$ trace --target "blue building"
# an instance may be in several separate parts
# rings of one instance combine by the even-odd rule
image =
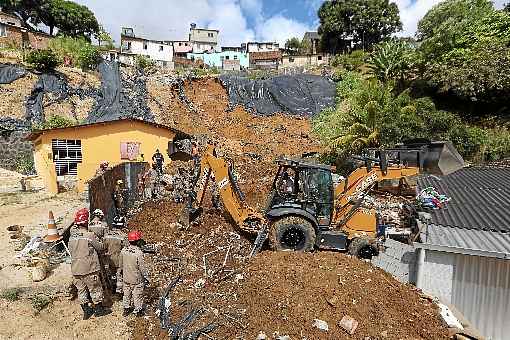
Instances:
[[[229,63],[235,63],[234,60],[239,60],[241,68],[249,68],[249,57],[247,53],[243,53],[238,51],[222,51],[224,52],[204,53],[187,53],[187,59],[196,60],[201,59],[204,63],[210,67],[223,68],[224,62]]]

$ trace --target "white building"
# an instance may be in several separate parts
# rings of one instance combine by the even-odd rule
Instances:
[[[133,28],[122,28],[121,37],[121,47],[120,54],[127,55],[138,56],[136,55],[144,56],[155,62],[158,66],[173,69],[174,67],[173,58],[174,52],[172,43],[167,41],[160,41],[143,38],[135,36]]]
[[[240,45],[249,53],[258,52],[270,52],[279,51],[279,44],[275,42],[249,42],[245,44]]]
[[[189,41],[192,45],[193,53],[211,53],[219,50],[218,45],[218,40],[219,32],[218,30],[198,28],[197,29],[196,24],[191,24],[189,37]]]

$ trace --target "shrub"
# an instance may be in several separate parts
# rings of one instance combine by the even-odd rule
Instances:
[[[32,154],[26,154],[19,156],[16,161],[16,171],[24,175],[30,175],[35,174],[35,167],[34,160]]]
[[[83,38],[76,38],[61,36],[50,40],[49,48],[56,53],[61,61],[65,59],[70,59],[71,64],[79,67],[83,70],[88,70],[96,68],[100,60],[100,54],[98,48],[92,45],[90,42]]]
[[[58,56],[50,49],[46,49],[44,50],[34,50],[29,53],[26,59],[27,63],[31,65],[36,69],[42,71],[47,71],[54,70],[60,63]]]
[[[39,295],[35,295],[30,299],[33,307],[36,313],[36,314],[40,312],[45,308],[52,302],[51,298],[47,296],[42,294],[37,294]]]
[[[45,122],[33,126],[33,130],[41,130],[48,129],[61,128],[73,126],[78,124],[76,122],[68,118],[61,116],[50,116]]]
[[[22,292],[22,290],[23,289],[15,287],[17,288],[10,288],[3,290],[0,294],[0,298],[13,302],[18,300],[20,299],[20,295]]]
[[[332,67],[342,67],[349,71],[353,71],[358,70],[365,64],[366,54],[363,50],[356,50],[348,54],[343,54],[335,56],[331,62]]]
[[[148,68],[154,66],[154,62],[152,60],[145,56],[139,55],[137,55],[135,61],[135,63],[136,67],[143,70]]]

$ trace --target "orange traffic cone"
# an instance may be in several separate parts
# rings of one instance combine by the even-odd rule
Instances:
[[[58,233],[55,222],[53,212],[49,211],[48,227],[48,231],[46,236],[44,238],[44,242],[53,242],[61,240],[63,238]]]

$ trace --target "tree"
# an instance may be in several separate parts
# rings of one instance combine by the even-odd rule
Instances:
[[[299,51],[299,53],[304,54],[311,54],[312,52],[312,46],[311,41],[307,39],[303,39],[300,44]]]
[[[321,43],[324,50],[329,52],[336,53],[346,49],[351,39],[356,45],[360,46],[364,49],[369,49],[375,44],[390,36],[402,28],[397,5],[386,0],[333,0],[324,2],[320,8],[318,14],[320,21],[319,33],[321,36]]]
[[[510,93],[510,13],[494,9],[492,3],[488,0],[446,0],[429,11],[418,25],[418,37],[421,41],[420,49],[424,62],[422,68],[426,79],[436,85],[439,91],[457,96],[461,99],[472,102],[499,103],[504,105]]]
[[[505,5],[503,10],[509,12],[510,12],[510,2]]]
[[[98,41],[98,45],[102,48],[109,50],[114,48],[114,41],[109,33],[101,26],[97,37]]]
[[[90,38],[90,36],[99,34],[100,29],[97,20],[94,15],[86,6],[80,5],[68,0],[51,0],[41,7],[41,21],[50,28],[50,34],[53,34],[54,28],[58,28],[59,34],[71,36],[73,37],[82,36]]]
[[[60,34],[72,36],[81,36],[88,37],[99,34],[99,25],[93,13],[87,7],[68,0],[2,0],[2,9],[7,12],[18,16],[23,22],[25,26],[33,28],[42,23],[48,27],[52,36],[56,27]]]
[[[406,41],[397,39],[393,39],[376,45],[369,58],[369,67],[377,78],[382,81],[395,80],[403,83],[410,75],[411,70],[413,69],[416,58],[413,47]]]
[[[288,39],[285,44],[285,48],[290,54],[294,54],[293,55],[298,53],[300,48],[301,48],[301,43],[299,39],[295,37]]]

